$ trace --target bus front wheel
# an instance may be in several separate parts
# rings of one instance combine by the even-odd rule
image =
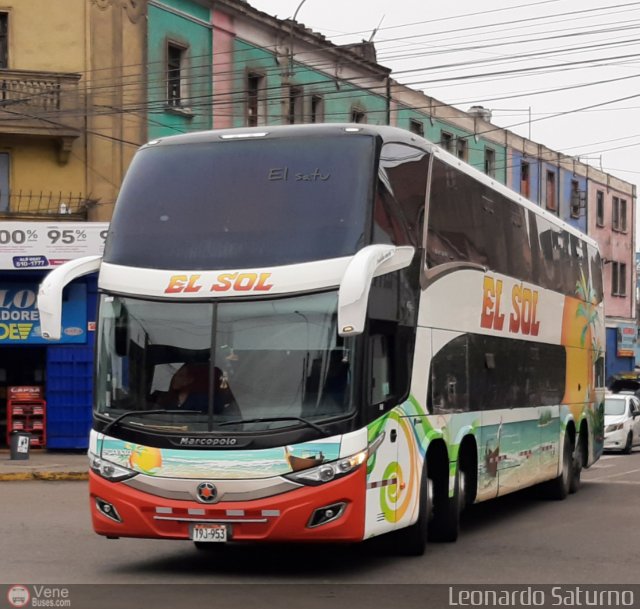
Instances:
[[[437,542],[453,542],[457,540],[460,526],[460,515],[466,502],[467,476],[458,463],[456,469],[453,495],[449,497],[448,488],[448,476],[444,475],[437,481],[434,496],[434,513],[429,528],[429,540]]]
[[[424,554],[427,541],[429,522],[432,516],[432,511],[433,481],[428,477],[427,466],[427,461],[425,456],[420,485],[419,506],[419,512],[417,521],[408,527],[401,529],[394,533],[394,548],[400,554],[406,556],[420,556]]]

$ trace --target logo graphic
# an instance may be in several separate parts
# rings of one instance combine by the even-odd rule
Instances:
[[[216,438],[199,438],[182,436],[179,442],[181,446],[233,446],[237,444],[238,440],[235,438],[230,437]]]
[[[26,586],[22,585],[12,585],[8,591],[7,596],[9,603],[12,607],[21,608],[27,606],[30,600],[30,594],[29,590]]]
[[[215,485],[209,482],[204,482],[199,484],[197,488],[197,497],[200,502],[207,503],[213,503],[217,498],[218,493]]]

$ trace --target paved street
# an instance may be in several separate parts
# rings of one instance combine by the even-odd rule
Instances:
[[[190,542],[171,542],[152,540],[107,540],[93,534],[90,525],[86,482],[61,482],[39,481],[0,483],[3,507],[1,530],[4,549],[0,571],[3,583],[255,583],[259,582],[278,583],[522,583],[632,583],[638,581],[640,529],[637,525],[640,490],[640,450],[629,456],[606,455],[585,474],[581,492],[561,503],[532,499],[527,492],[473,507],[464,518],[462,536],[456,544],[432,544],[423,558],[410,559],[389,555],[374,542],[355,546],[236,546],[205,553],[196,551]]]

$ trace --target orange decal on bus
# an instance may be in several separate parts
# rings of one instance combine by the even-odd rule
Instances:
[[[233,280],[237,277],[238,273],[224,273],[219,275],[218,274],[217,283],[213,284],[210,291],[225,291],[230,289],[232,285]]]
[[[165,293],[178,293],[187,292],[191,293],[200,291],[202,286],[196,285],[196,281],[200,278],[201,275],[197,274],[195,275],[175,275],[170,278],[168,287],[165,289]]]
[[[513,334],[518,334],[534,336],[539,336],[540,323],[537,319],[537,307],[539,296],[538,290],[533,290],[520,284],[515,284],[512,289],[511,300],[511,311],[509,315],[508,331]],[[483,298],[480,324],[482,328],[500,331],[504,328],[505,314],[500,311],[503,286],[502,280],[496,280],[489,276],[485,276],[483,283]]]
[[[268,279],[271,275],[270,273],[223,273],[217,277],[217,282],[212,285],[211,291],[226,291],[232,289],[235,291],[268,291],[274,288],[272,284],[267,283]]]
[[[510,316],[509,329],[511,333],[521,333],[525,335],[538,336],[540,323],[536,320],[536,313],[538,297],[538,292],[524,287],[521,285],[514,285],[512,293],[512,301],[513,311]]]
[[[501,280],[494,281],[492,277],[486,276],[484,277],[482,310],[481,317],[481,327],[489,329],[502,330],[504,323],[505,315],[500,313],[500,305],[503,281]]]

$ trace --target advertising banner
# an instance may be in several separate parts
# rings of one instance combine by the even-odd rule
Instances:
[[[1,222],[0,227],[0,270],[41,269],[53,268],[69,260],[91,255],[102,255],[109,223],[95,222],[81,222],[77,223],[65,222],[48,223],[44,222]]]
[[[634,357],[636,344],[636,326],[631,324],[627,325],[619,325],[617,329],[617,357]]]
[[[37,308],[38,285],[23,283],[6,283],[0,285],[0,346],[12,344],[24,345],[29,344],[56,344],[85,343],[87,339],[87,303],[86,284],[72,284],[65,289],[62,313],[62,335],[59,341],[50,341],[43,338],[40,332],[39,312]]]

